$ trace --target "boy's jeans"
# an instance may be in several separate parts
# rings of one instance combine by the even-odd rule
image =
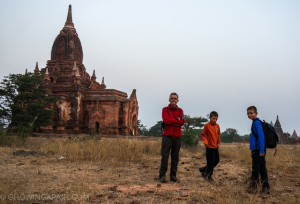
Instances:
[[[179,137],[171,138],[173,137],[163,135],[162,137],[161,160],[161,165],[159,173],[159,177],[165,176],[166,173],[168,168],[168,160],[170,152],[171,149],[171,165],[170,178],[176,177],[177,172],[177,168],[179,159],[179,153],[181,145],[181,138]]]
[[[251,177],[252,185],[257,185],[259,182],[259,176],[260,174],[261,178],[262,187],[266,187],[269,188],[268,176],[266,166],[265,156],[260,156],[260,151],[258,150],[253,150],[251,151],[252,155],[252,173]]]
[[[206,148],[206,155],[207,165],[205,167],[201,168],[200,169],[201,172],[206,172],[206,175],[208,178],[212,176],[214,168],[219,162],[219,153],[218,149],[210,148]]]

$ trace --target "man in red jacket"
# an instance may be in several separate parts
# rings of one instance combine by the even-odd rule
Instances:
[[[178,95],[175,93],[171,93],[169,100],[170,104],[162,109],[163,127],[164,129],[162,138],[161,159],[161,165],[159,173],[159,178],[162,183],[166,183],[166,174],[168,166],[168,161],[170,150],[171,152],[171,163],[170,180],[174,182],[179,182],[179,180],[176,176],[178,163],[179,159],[179,153],[181,145],[181,126],[183,126],[185,122],[183,110],[177,106],[178,100]]]

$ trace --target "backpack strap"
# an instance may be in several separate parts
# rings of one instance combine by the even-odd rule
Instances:
[[[254,122],[258,119],[256,119],[252,122],[251,131],[253,135],[254,135],[256,139],[258,139],[258,135],[255,133],[253,128],[254,124]]]
[[[180,113],[182,109],[178,107],[178,116],[181,120]]]

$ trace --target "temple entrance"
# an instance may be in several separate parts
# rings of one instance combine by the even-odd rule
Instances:
[[[99,122],[96,122],[95,125],[96,133],[99,134],[99,129],[100,125]]]
[[[134,115],[132,121],[132,130],[131,135],[134,136],[138,135],[137,132],[138,128],[137,130],[137,119],[136,115]]]

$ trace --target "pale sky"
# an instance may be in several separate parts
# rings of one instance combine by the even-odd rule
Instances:
[[[187,0],[90,0],[86,1],[38,0],[0,0],[0,79],[11,73],[24,73],[26,68],[32,72],[37,61],[42,69],[50,58],[53,41],[63,27],[67,16],[68,5],[72,3],[73,21],[82,44],[84,57],[83,62],[89,74],[95,69],[99,82],[104,75],[107,88],[117,89],[131,95],[132,89],[136,88],[139,105],[139,119],[149,128],[161,119],[161,109],[167,105],[170,92],[178,92],[180,100],[178,104],[188,115],[205,117],[212,109],[219,113],[219,122],[222,132],[227,128],[237,128],[240,134],[250,133],[251,122],[246,115],[246,108],[251,105],[257,106],[260,118],[274,123],[278,114],[284,132],[292,133],[294,129],[300,134],[300,16],[300,1],[294,0],[221,0],[217,1]]]

